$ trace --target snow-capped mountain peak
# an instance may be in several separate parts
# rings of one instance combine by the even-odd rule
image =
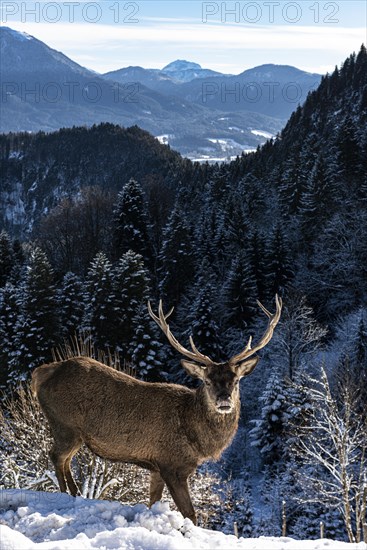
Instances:
[[[202,78],[221,75],[221,73],[207,69],[203,69],[200,64],[184,60],[177,60],[172,62],[167,65],[161,70],[161,74],[167,75],[174,81],[181,83],[185,82],[189,82],[197,78]]]
[[[163,67],[162,71],[165,72],[173,72],[191,70],[201,70],[202,68],[199,64],[192,62],[191,62],[184,60],[176,60]]]

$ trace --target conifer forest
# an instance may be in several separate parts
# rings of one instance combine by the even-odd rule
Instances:
[[[109,123],[47,132],[0,134],[1,191],[0,197],[0,384],[2,391],[2,423],[7,418],[7,434],[0,439],[0,486],[58,487],[44,475],[47,445],[41,443],[27,468],[27,449],[16,449],[13,441],[21,441],[29,418],[38,415],[27,387],[32,369],[79,345],[145,380],[195,385],[181,367],[180,358],[148,315],[147,301],[157,309],[160,298],[166,310],[175,307],[169,321],[173,334],[186,346],[191,335],[199,351],[221,362],[242,350],[250,336],[259,341],[267,322],[256,300],[274,312],[276,293],[283,299],[283,313],[270,344],[260,353],[261,360],[252,374],[241,383],[241,416],[238,434],[219,462],[203,465],[195,491],[205,493],[211,513],[202,523],[232,533],[236,521],[241,536],[280,535],[285,514],[288,534],[297,538],[319,538],[321,521],[327,537],[353,542],[367,539],[367,388],[367,51],[363,45],[358,53],[350,55],[335,71],[323,77],[318,88],[294,111],[283,130],[255,151],[222,164],[191,162],[137,126],[126,128]],[[85,474],[91,459],[86,449],[73,468]],[[126,470],[130,485],[144,483],[133,469]],[[34,438],[48,438],[40,432]]]

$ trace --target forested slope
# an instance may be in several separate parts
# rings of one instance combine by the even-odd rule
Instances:
[[[259,366],[242,388],[242,419],[247,421],[222,464],[225,475],[233,475],[240,484],[234,488],[249,507],[248,471],[257,476],[265,497],[256,493],[265,509],[264,522],[257,523],[256,533],[273,533],[279,524],[282,497],[291,503],[290,532],[315,536],[321,517],[329,526],[329,535],[346,536],[342,479],[353,479],[351,514],[360,490],[358,468],[365,468],[367,442],[358,431],[365,419],[367,378],[367,52],[364,46],[321,81],[321,85],[292,116],[281,134],[254,153],[219,166],[192,164],[135,127],[126,130],[110,125],[64,130],[51,134],[1,136],[2,169],[5,177],[0,199],[5,229],[0,238],[0,348],[1,384],[7,388],[28,375],[34,366],[51,359],[51,348],[80,330],[92,337],[98,347],[118,351],[123,361],[134,365],[138,375],[150,379],[184,380],[178,356],[171,351],[147,317],[146,302],[162,297],[166,308],[173,305],[172,330],[185,344],[191,332],[199,350],[217,360],[239,351],[250,334],[258,337],[266,322],[256,304],[257,298],[272,310],[276,292],[284,298],[283,316]],[[342,425],[345,412],[353,409],[350,432],[359,441],[345,465],[351,478],[340,477],[329,494],[324,488],[335,481],[324,463],[308,465],[294,447],[294,430],[320,420],[309,413],[328,406],[309,391],[309,374],[319,379],[322,365],[326,374],[319,382],[321,396],[330,391],[335,399],[336,426]],[[323,480],[319,487],[307,488],[296,485],[297,471],[305,478]],[[324,451],[334,457],[333,441],[327,441]]]

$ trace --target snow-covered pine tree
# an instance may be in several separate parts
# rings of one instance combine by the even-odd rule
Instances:
[[[343,168],[343,173],[345,184],[349,186],[350,191],[356,191],[355,187],[355,183],[360,182],[360,161],[361,157],[360,144],[358,137],[358,129],[355,118],[348,112],[345,117],[344,120],[339,129],[337,143],[339,151],[339,156],[338,160]]]
[[[258,231],[255,230],[250,233],[248,247],[247,257],[250,264],[253,275],[256,282],[257,291],[256,294],[261,303],[268,299],[273,300],[275,296],[269,296],[267,290],[267,284],[268,280],[267,275],[266,257],[265,250],[265,240],[262,234]]]
[[[263,458],[265,464],[270,465],[275,468],[278,462],[282,459],[284,447],[283,439],[285,418],[284,417],[287,405],[286,400],[286,394],[284,386],[284,382],[277,368],[272,368],[264,391],[260,398],[261,414],[259,419],[252,421],[254,425],[250,432],[250,436],[252,440],[252,445],[258,448]]]
[[[195,249],[193,243],[191,231],[184,214],[177,204],[171,214],[167,224],[163,232],[163,238],[162,247],[158,257],[158,273],[160,294],[165,301],[170,306],[177,305],[185,291],[194,278],[195,258]]]
[[[65,274],[61,283],[61,287],[58,291],[58,296],[61,328],[62,336],[67,339],[74,337],[82,328],[85,304],[84,301],[85,297],[83,281],[78,276],[71,272]]]
[[[287,463],[293,459],[292,449],[297,439],[297,429],[305,425],[312,410],[312,404],[305,379],[306,380],[307,375],[301,366],[297,368],[293,374],[293,379],[286,378],[284,385],[284,397],[285,395],[283,418],[284,431],[283,438],[283,461],[288,470],[293,468]]]
[[[113,345],[122,351],[124,358],[130,348],[134,333],[135,327],[133,321],[137,316],[142,306],[146,307],[146,304],[149,298],[149,288],[150,282],[148,273],[145,267],[142,256],[130,250],[123,255],[113,269],[113,303],[115,319],[114,327],[112,335],[113,341]]]
[[[308,502],[297,506],[301,511],[291,527],[290,536],[302,539],[320,539],[321,521],[323,525],[324,536],[326,539],[337,540],[343,540],[345,537],[343,522],[337,511],[317,503],[310,503]],[[303,470],[305,477],[311,473],[308,470]],[[311,475],[315,475],[313,471]]]
[[[139,183],[135,179],[130,179],[123,187],[122,191],[118,195],[116,206],[114,211],[113,230],[113,255],[116,260],[129,250],[131,250],[141,255],[147,263],[151,257],[151,252],[148,231],[148,221],[144,201],[144,197],[142,189]]]
[[[273,232],[268,243],[266,254],[267,268],[267,286],[269,294],[268,298],[273,299],[276,293],[282,295],[287,286],[294,276],[294,270],[289,243],[287,243],[286,234],[281,227],[278,225]]]
[[[302,184],[302,177],[300,161],[300,152],[294,144],[283,169],[282,178],[279,188],[279,196],[283,211],[287,215],[292,215],[298,212],[303,191]]]
[[[207,184],[203,199],[203,204],[198,222],[195,226],[195,235],[196,239],[198,256],[205,259],[209,264],[215,268],[220,260],[222,250],[220,246],[218,247],[217,237],[219,229],[219,227],[223,225],[223,212],[219,209],[217,204],[213,200],[210,193],[210,188]]]
[[[137,369],[137,374],[142,377],[155,380],[161,376],[162,362],[161,345],[158,340],[157,329],[148,315],[147,303],[150,297],[150,278],[142,256],[130,250],[123,255],[113,269],[112,287],[113,291],[114,325],[111,335],[113,347],[122,352],[122,358]]]
[[[149,381],[161,381],[167,378],[166,368],[164,365],[163,347],[158,338],[157,330],[147,312],[146,304],[144,303],[139,309],[132,321],[134,331],[130,345],[127,351],[127,357],[131,362],[136,371],[138,376]]]
[[[208,356],[215,361],[223,360],[223,353],[220,339],[218,323],[216,321],[213,305],[215,298],[216,290],[214,285],[210,278],[205,282],[205,276],[198,279],[196,298],[193,304],[190,316],[192,320],[191,327],[191,333],[194,341],[201,353]]]
[[[239,478],[226,480],[220,487],[219,492],[222,502],[222,506],[220,520],[220,530],[227,534],[233,534],[236,525],[238,536],[246,538],[251,537],[253,533],[253,517],[251,491],[248,481],[248,476]]]
[[[328,219],[332,216],[336,199],[338,195],[338,189],[334,182],[337,175],[337,169],[332,163],[332,156],[330,151],[326,160],[321,153],[316,159],[314,164],[309,173],[306,181],[305,188],[302,198],[300,208],[300,221],[302,233],[304,237],[306,246],[310,246],[315,237]]]
[[[312,259],[314,277],[322,277],[322,307],[319,311],[324,317],[331,318],[347,314],[366,302],[367,288],[364,283],[365,277],[365,266],[367,262],[367,241],[364,237],[367,231],[367,213],[362,204],[355,204],[354,209],[342,207],[339,213],[334,215],[327,223],[315,242],[315,252]],[[314,290],[320,295],[320,288]]]
[[[9,379],[9,366],[12,352],[14,351],[14,345],[16,338],[16,327],[18,315],[19,313],[16,288],[12,284],[8,283],[2,288],[0,288],[0,387],[5,387]]]
[[[83,328],[89,331],[92,339],[95,343],[97,348],[102,349],[110,347],[114,348],[113,331],[116,325],[115,312],[115,307],[112,290],[112,265],[105,254],[100,251],[91,263],[86,280],[86,286],[85,301],[86,305],[84,323]]]
[[[335,377],[339,384],[343,385],[347,384],[354,387],[357,391],[362,414],[367,405],[367,313],[366,308],[362,307],[344,319],[337,333],[337,337],[330,347],[330,352],[339,355],[339,359],[335,373]]]
[[[17,290],[17,305],[19,312],[15,330],[16,334],[10,362],[11,377],[15,381],[19,378],[24,380],[33,368],[52,359],[51,348],[57,344],[60,334],[58,307],[53,271],[44,252],[36,246],[30,253],[23,283]]]
[[[11,239],[7,232],[1,230],[0,235],[0,288],[4,286],[9,279],[13,267],[15,262],[13,248]]]
[[[250,233],[249,212],[244,202],[243,196],[237,190],[231,190],[229,193],[223,206],[224,214],[222,217],[222,222],[224,226],[225,233],[227,262],[231,258],[240,250],[245,248],[248,242],[248,238]]]
[[[248,538],[253,535],[253,518],[252,499],[251,488],[249,482],[248,473],[245,471],[243,476],[232,481],[231,484],[232,488],[233,506],[232,520],[237,523],[238,533],[240,537]]]
[[[24,267],[25,261],[25,251],[22,243],[18,239],[14,239],[12,243],[13,255],[14,260],[12,270],[11,269],[10,282],[16,285],[20,282],[21,278],[22,271]]]
[[[239,252],[233,260],[223,287],[223,317],[227,326],[232,328],[245,329],[250,325],[256,312],[257,286],[249,260],[244,252]]]

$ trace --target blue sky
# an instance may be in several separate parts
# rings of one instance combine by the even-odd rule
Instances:
[[[176,59],[185,59],[199,63],[204,67],[235,74],[252,67],[266,63],[289,64],[311,72],[323,73],[330,71],[353,51],[358,50],[362,42],[367,43],[367,10],[365,0],[314,1],[302,0],[295,2],[284,0],[244,1],[158,0],[129,1],[117,0],[66,2],[35,1],[19,2],[3,0],[1,4],[1,23],[15,29],[29,33],[64,53],[82,65],[99,72],[104,72],[132,65],[160,68]]]

